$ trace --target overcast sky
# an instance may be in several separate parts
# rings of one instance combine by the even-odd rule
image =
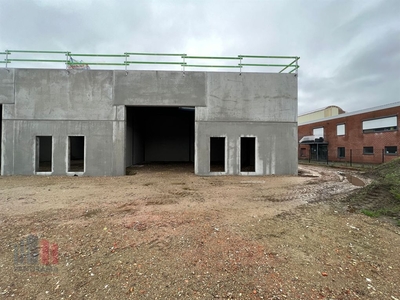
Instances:
[[[351,111],[400,101],[400,0],[247,0],[75,0],[0,0],[0,52],[7,49],[30,50],[61,50],[84,53],[106,53],[143,52],[186,53],[192,55],[236,56],[240,54],[300,56],[299,85],[299,114],[330,105],[338,105],[346,111]]]

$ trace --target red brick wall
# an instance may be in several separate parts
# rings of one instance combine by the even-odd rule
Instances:
[[[299,125],[298,130],[299,141],[304,136],[313,135],[313,128],[324,127],[324,139],[328,144],[328,157],[329,161],[350,161],[350,150],[352,150],[352,161],[355,163],[378,163],[389,161],[399,156],[400,146],[400,106],[345,117],[341,117],[325,121],[317,122],[311,124]],[[363,133],[362,126],[362,122],[365,120],[383,117],[393,116],[397,114],[397,130],[393,131],[388,131],[367,133]],[[299,159],[308,158],[309,152],[309,145],[299,144]],[[397,146],[398,155],[381,155],[385,146]],[[337,125],[345,123],[345,136],[337,136]],[[345,147],[346,154],[346,158],[338,158],[337,147]],[[363,155],[363,147],[373,147],[374,155]],[[301,148],[305,148],[306,156],[301,156]]]

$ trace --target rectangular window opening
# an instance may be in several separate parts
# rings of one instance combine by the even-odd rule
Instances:
[[[37,136],[36,139],[36,172],[52,172],[52,136]]]
[[[255,172],[255,150],[256,138],[254,137],[241,137],[240,150],[241,155],[240,160],[240,172]]]
[[[388,131],[392,131],[397,130],[397,116],[392,116],[390,117],[386,117],[368,120],[363,121],[362,123],[363,133],[375,132]]]
[[[322,127],[318,127],[320,128],[314,128],[313,130],[313,134],[317,140],[318,137],[319,138],[324,138],[324,128]]]
[[[69,157],[68,172],[84,172],[85,148],[85,140],[84,136],[69,136]]]
[[[337,148],[338,158],[345,158],[345,147],[339,147]]]
[[[366,155],[370,155],[374,154],[373,147],[363,147],[363,154]]]
[[[210,137],[210,172],[225,172],[225,137]]]
[[[337,127],[337,136],[340,136],[345,135],[345,124],[338,124]]]
[[[388,155],[394,155],[398,153],[397,150],[397,146],[385,146],[385,154]]]

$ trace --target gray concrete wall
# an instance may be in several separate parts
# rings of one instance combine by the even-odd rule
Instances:
[[[191,72],[184,74],[181,72],[159,71],[130,71],[127,73],[124,71],[115,71],[115,92],[114,105],[121,105],[148,106],[205,106],[206,92],[205,72]]]
[[[125,149],[121,144],[124,143],[125,137],[123,127],[118,121],[112,122],[82,121],[78,122],[74,121],[39,121],[3,120],[3,127],[4,143],[2,149],[2,175],[12,175],[16,174],[25,175],[30,175],[35,174],[36,136],[40,136],[44,135],[53,137],[53,175],[63,175],[67,174],[68,164],[68,136],[85,136],[85,170],[84,175],[94,176],[111,175],[121,175],[121,169],[124,173],[125,167],[124,156],[118,154]]]
[[[256,137],[256,145],[255,172],[247,173],[243,175],[297,175],[297,169],[297,142],[292,138],[297,136],[297,124],[285,123],[263,123],[255,122],[251,123],[227,122],[196,122],[196,144],[195,173],[199,175],[240,175],[240,137]],[[227,146],[225,150],[225,172],[210,173],[210,137],[225,137]]]
[[[113,105],[113,71],[105,71],[85,72],[85,70],[72,70],[68,72],[65,70],[49,70],[15,69],[15,97],[14,101],[15,105],[9,106],[4,119],[21,119],[25,120],[29,119],[40,120],[89,120],[102,121],[106,120],[110,121],[115,119],[117,107]]]
[[[29,175],[35,174],[36,150],[36,136],[48,135],[53,137],[53,175],[62,175],[67,174],[68,166],[68,136],[85,136],[85,170],[82,175],[125,175],[125,107],[113,105],[113,71],[104,71],[86,72],[82,70],[50,70],[14,69],[8,73],[0,72],[1,93],[4,99],[3,103],[14,103],[3,105],[3,118],[2,163],[1,171],[3,175],[10,175],[14,174]],[[13,82],[9,82],[9,74],[13,74]],[[9,92],[11,85],[14,92]]]
[[[0,69],[0,104],[3,104],[1,162],[1,175],[23,174],[28,175],[35,174],[35,136],[48,135],[53,137],[53,175],[67,175],[68,155],[68,136],[80,135],[85,137],[85,170],[81,175],[123,175],[127,165],[140,162],[146,154],[155,160],[166,159],[158,152],[163,134],[154,129],[149,139],[142,137],[145,132],[135,125],[136,120],[127,121],[126,106],[195,106],[195,140],[180,132],[187,130],[176,120],[171,121],[167,118],[157,120],[176,133],[171,135],[177,142],[167,140],[164,147],[168,152],[188,156],[195,161],[195,173],[201,175],[213,175],[209,170],[209,140],[211,136],[226,136],[226,174],[262,175],[267,174],[297,174],[297,77],[293,74],[243,73],[225,73],[146,71],[118,71],[86,70]],[[240,136],[256,136],[256,172],[240,173]],[[146,126],[151,129],[154,124],[150,119]],[[185,154],[179,150],[186,144]]]
[[[229,121],[235,121],[242,122],[246,121],[265,122],[288,122],[297,123],[297,78],[295,74],[248,73],[243,73],[240,75],[237,73],[207,73],[206,81],[207,85],[206,106],[197,108],[196,111],[196,121],[216,121],[220,122]]]
[[[8,69],[0,68],[0,104],[10,103],[14,103],[15,99],[14,98],[14,84],[15,80],[14,78],[15,70],[11,69]]]
[[[195,173],[201,175],[240,174],[240,137],[252,136],[256,138],[256,171],[245,175],[297,174],[297,123],[297,78],[295,74],[244,73],[240,75],[235,73],[207,73],[207,107],[196,107],[196,144]],[[225,172],[210,173],[210,140],[211,136],[222,136],[226,138]]]

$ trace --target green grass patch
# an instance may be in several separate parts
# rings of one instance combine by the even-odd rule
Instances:
[[[382,214],[377,211],[365,209],[362,209],[361,212],[367,216],[376,218],[380,216],[382,216],[380,215]]]
[[[372,183],[356,192],[349,197],[349,200],[352,205],[358,206],[362,213],[368,216],[373,217],[388,216],[386,217],[400,218],[400,157],[387,163],[381,165],[370,171],[363,173],[374,180]]]
[[[377,209],[362,209],[361,212],[367,216],[376,218],[382,216],[395,217],[399,215],[400,211],[400,206],[394,206],[390,207],[386,207]]]

